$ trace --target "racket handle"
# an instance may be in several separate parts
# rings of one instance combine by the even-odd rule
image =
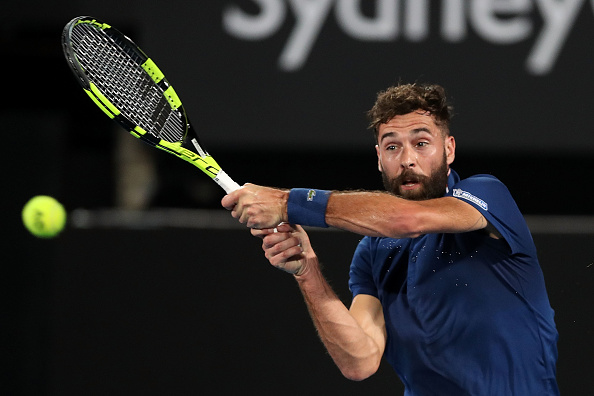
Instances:
[[[241,186],[239,185],[233,180],[222,170],[219,171],[219,172],[213,180],[223,188],[227,194],[228,194],[240,188]]]

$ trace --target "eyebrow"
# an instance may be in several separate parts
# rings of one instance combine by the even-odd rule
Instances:
[[[431,134],[431,132],[428,128],[424,127],[420,127],[422,128],[417,128],[410,131],[408,132],[412,134],[417,134],[423,132],[425,132]],[[393,132],[388,132],[381,136],[380,142],[384,140],[384,138],[393,136],[396,134]]]

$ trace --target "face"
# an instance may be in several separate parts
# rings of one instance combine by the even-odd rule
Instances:
[[[380,125],[378,132],[378,143],[376,147],[378,158],[378,167],[382,175],[385,188],[389,191],[406,199],[417,200],[436,198],[443,196],[447,183],[449,168],[455,157],[455,141],[453,137],[444,135],[430,114],[424,111],[418,111],[395,117],[386,123]]]

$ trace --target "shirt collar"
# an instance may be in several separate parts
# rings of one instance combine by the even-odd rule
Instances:
[[[454,185],[460,181],[460,178],[458,174],[454,170],[450,168],[448,178],[447,186],[445,195],[452,195],[451,190]]]

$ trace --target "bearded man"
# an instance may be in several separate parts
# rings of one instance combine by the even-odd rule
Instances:
[[[506,186],[492,175],[476,175],[462,180],[450,167],[455,157],[455,139],[450,133],[451,110],[443,88],[438,85],[402,84],[380,92],[373,107],[368,113],[375,136],[378,165],[387,191],[331,191],[312,189],[283,190],[249,184],[223,198],[222,205],[263,240],[265,255],[272,265],[293,274],[302,293],[320,337],[341,372],[349,379],[363,380],[376,372],[383,357],[391,364],[403,382],[406,396],[443,395],[538,396],[559,394],[556,378],[557,332],[535,246],[524,219]],[[302,226],[335,227],[365,236],[356,248],[350,267],[349,287],[354,297],[349,308],[344,305],[325,280],[308,236]]]

